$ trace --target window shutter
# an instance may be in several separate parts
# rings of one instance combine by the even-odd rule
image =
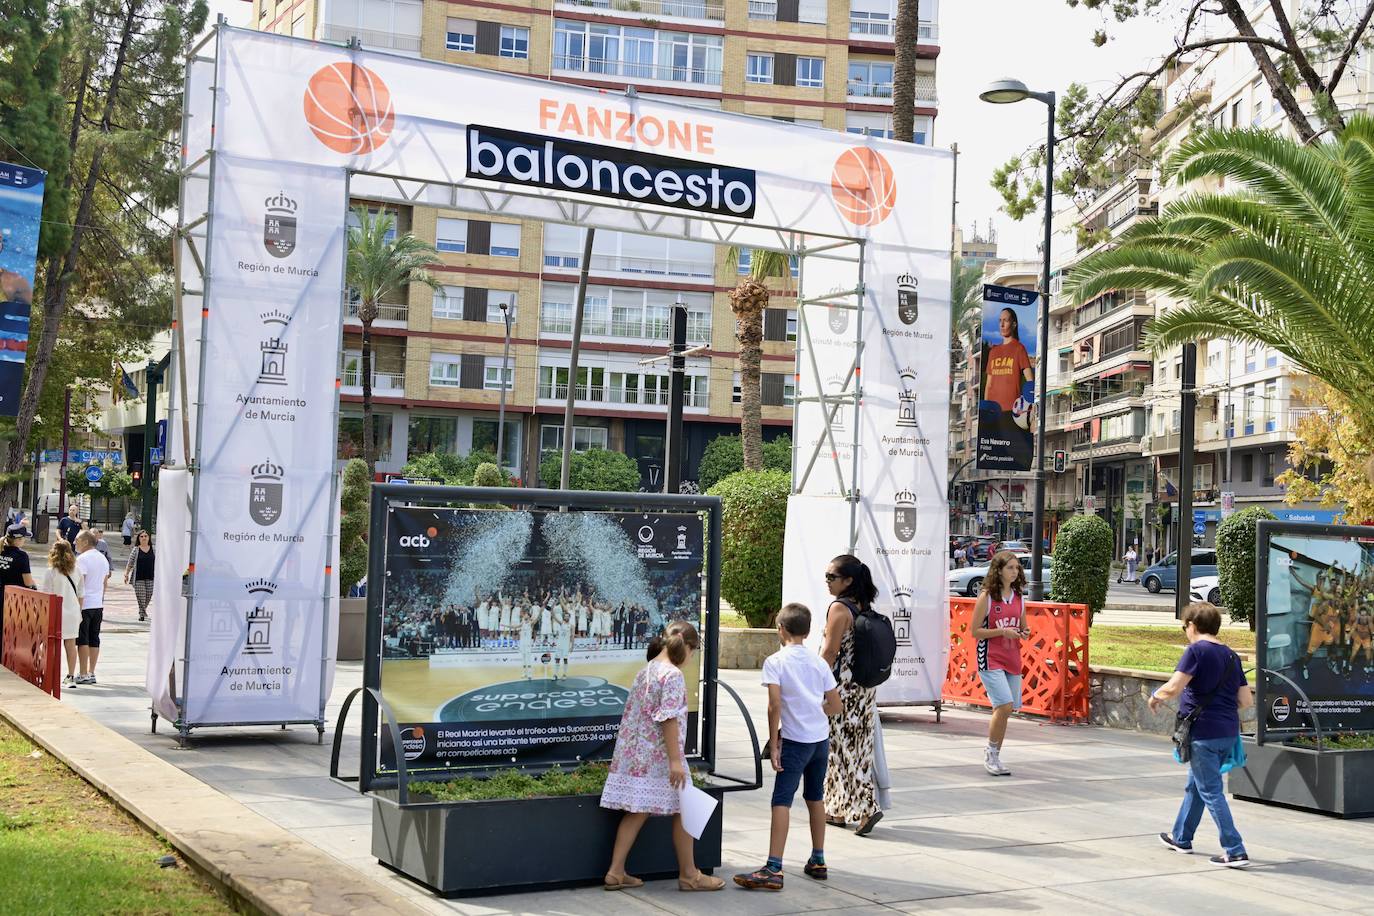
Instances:
[[[463,354],[461,358],[460,379],[460,387],[467,389],[484,389],[485,356],[478,354]]]
[[[476,53],[481,54],[495,55],[499,54],[500,30],[500,24],[495,22],[480,21],[476,22]]]
[[[463,313],[463,320],[486,322],[489,289],[484,288],[466,287],[464,296]]]
[[[491,229],[490,221],[468,219],[467,227],[467,253],[485,255],[490,253]]]
[[[784,382],[785,376],[778,373],[761,373],[761,401],[764,406],[783,406]]]
[[[778,0],[776,8],[776,21],[795,22],[799,21],[799,0]]]
[[[764,312],[764,339],[771,341],[786,341],[787,317],[786,309],[766,308]]]
[[[774,52],[774,84],[779,85],[796,86],[796,65],[797,55],[789,53]],[[791,21],[795,21],[795,2],[793,8],[794,15]],[[779,2],[779,9],[781,14],[782,2]]]

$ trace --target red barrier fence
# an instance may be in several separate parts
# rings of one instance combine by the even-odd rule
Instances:
[[[58,596],[36,591],[19,586],[6,586],[4,592],[3,620],[0,624],[3,634],[0,644],[0,665],[55,697],[60,698],[60,680],[62,653],[61,625],[62,599]]]
[[[1022,711],[1049,717],[1051,721],[1086,722],[1089,714],[1088,609],[1085,605],[1027,601],[1025,605],[1030,637],[1022,642],[1023,677],[1022,690]],[[950,629],[951,647],[943,697],[947,701],[991,707],[977,672],[977,640],[971,635],[975,598],[950,598]]]

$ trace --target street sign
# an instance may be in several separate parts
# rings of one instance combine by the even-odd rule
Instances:
[[[91,465],[86,468],[85,472],[85,476],[88,482],[93,486],[98,485],[104,474],[103,469],[98,465]]]
[[[157,420],[157,448],[160,452],[166,449],[166,438],[167,420]]]
[[[100,481],[96,480],[97,481],[90,481],[88,484],[89,487],[93,489],[96,488],[100,488],[102,485]]]
[[[1205,534],[1206,527],[1204,522],[1199,521],[1194,523],[1193,529],[1193,533],[1200,536]]]
[[[163,461],[163,447],[152,447],[149,451],[150,463],[153,465],[160,465]]]

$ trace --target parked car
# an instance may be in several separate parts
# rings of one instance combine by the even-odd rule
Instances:
[[[1162,560],[1139,573],[1140,584],[1152,593],[1157,593],[1164,589],[1173,590],[1177,589],[1177,551],[1170,553]],[[1218,576],[1216,553],[1214,549],[1199,549],[1192,550],[1190,578],[1213,576]]]
[[[1194,576],[1190,582],[1190,596],[1193,601],[1205,601],[1219,607],[1221,606],[1221,595],[1219,585],[1219,576],[1213,575],[1206,576]]]
[[[990,567],[985,562],[981,565],[951,570],[948,575],[948,593],[969,597],[977,597]],[[1043,578],[1047,588],[1051,580],[1052,566],[1052,557],[1046,554],[1043,558]],[[1026,572],[1027,580],[1030,573],[1031,554],[1017,552],[1017,556]]]
[[[1031,546],[1027,541],[1021,540],[1007,540],[999,543],[993,548],[993,552],[1010,551],[1017,553],[1029,553],[1031,550]]]

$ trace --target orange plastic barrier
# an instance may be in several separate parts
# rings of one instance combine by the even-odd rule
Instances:
[[[1090,686],[1089,669],[1088,608],[1084,605],[1026,601],[1026,619],[1031,635],[1022,642],[1023,675],[1022,688],[1022,711],[1047,717],[1055,722],[1086,722],[1088,718]],[[971,634],[975,598],[950,598],[950,656],[942,697],[947,701],[991,707],[977,672],[977,641]]]
[[[62,599],[57,596],[17,586],[5,586],[3,620],[3,640],[0,644],[0,664],[54,697],[60,697],[60,677],[62,653],[61,627]]]

